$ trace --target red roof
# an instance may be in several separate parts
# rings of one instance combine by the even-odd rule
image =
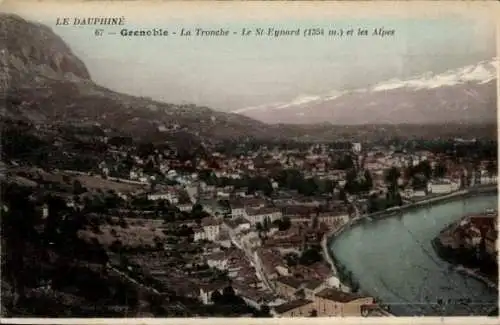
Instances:
[[[497,216],[483,215],[480,215],[476,216],[471,216],[470,218],[470,224],[480,229],[493,229],[496,221],[497,220]]]

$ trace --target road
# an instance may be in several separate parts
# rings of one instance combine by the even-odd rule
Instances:
[[[245,254],[249,260],[253,265],[258,276],[261,280],[266,288],[270,290],[274,293],[275,292],[273,288],[264,271],[259,258],[256,258],[253,250],[248,242],[248,240],[242,237],[241,241],[242,247]]]

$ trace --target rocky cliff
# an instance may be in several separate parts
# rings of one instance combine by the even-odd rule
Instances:
[[[114,92],[93,82],[87,68],[80,58],[76,57],[66,43],[47,26],[27,21],[16,15],[0,13],[0,34],[5,41],[0,44],[3,75],[1,86],[6,98],[5,104],[0,111],[2,116],[28,119],[34,122],[57,121],[63,123],[69,121],[82,121],[116,129],[137,136],[153,135],[160,138],[167,135],[172,128],[183,130],[205,139],[247,137],[276,137],[280,133],[269,125],[237,114],[217,112],[211,109],[192,105],[176,105],[158,102],[147,98],[142,98]]]
[[[25,20],[18,16],[0,13],[1,28],[1,32],[5,37],[5,41],[1,45],[6,52],[5,60],[8,68],[7,72],[12,79],[11,83],[16,84],[24,82],[43,82],[43,78],[54,79],[73,79],[77,78],[90,80],[90,76],[83,62],[73,54],[71,50],[62,39],[54,34],[51,29],[44,25],[26,22]]]

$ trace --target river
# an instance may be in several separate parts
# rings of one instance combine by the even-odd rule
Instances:
[[[441,260],[436,254],[430,242],[445,226],[459,219],[466,214],[481,213],[490,208],[497,209],[498,195],[485,195],[438,204],[427,208],[406,212],[402,215],[375,221],[366,221],[344,232],[330,243],[330,248],[338,261],[350,271],[359,284],[362,291],[381,300],[385,304],[390,305],[392,314],[404,316],[414,316],[418,315],[437,316],[486,315],[489,310],[498,305],[498,291],[473,278],[453,270],[447,262]],[[467,304],[459,303],[462,298],[468,298],[472,301]],[[445,304],[438,305],[440,298]]]

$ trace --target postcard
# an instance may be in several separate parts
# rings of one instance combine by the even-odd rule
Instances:
[[[1,213],[2,243],[1,302],[2,322],[30,323],[102,322],[173,320],[177,323],[203,321],[231,322],[324,321],[385,323],[417,316],[440,322],[450,317],[463,317],[464,324],[479,319],[482,324],[498,322],[498,84],[498,2],[260,2],[7,0],[0,4],[1,60]]]

